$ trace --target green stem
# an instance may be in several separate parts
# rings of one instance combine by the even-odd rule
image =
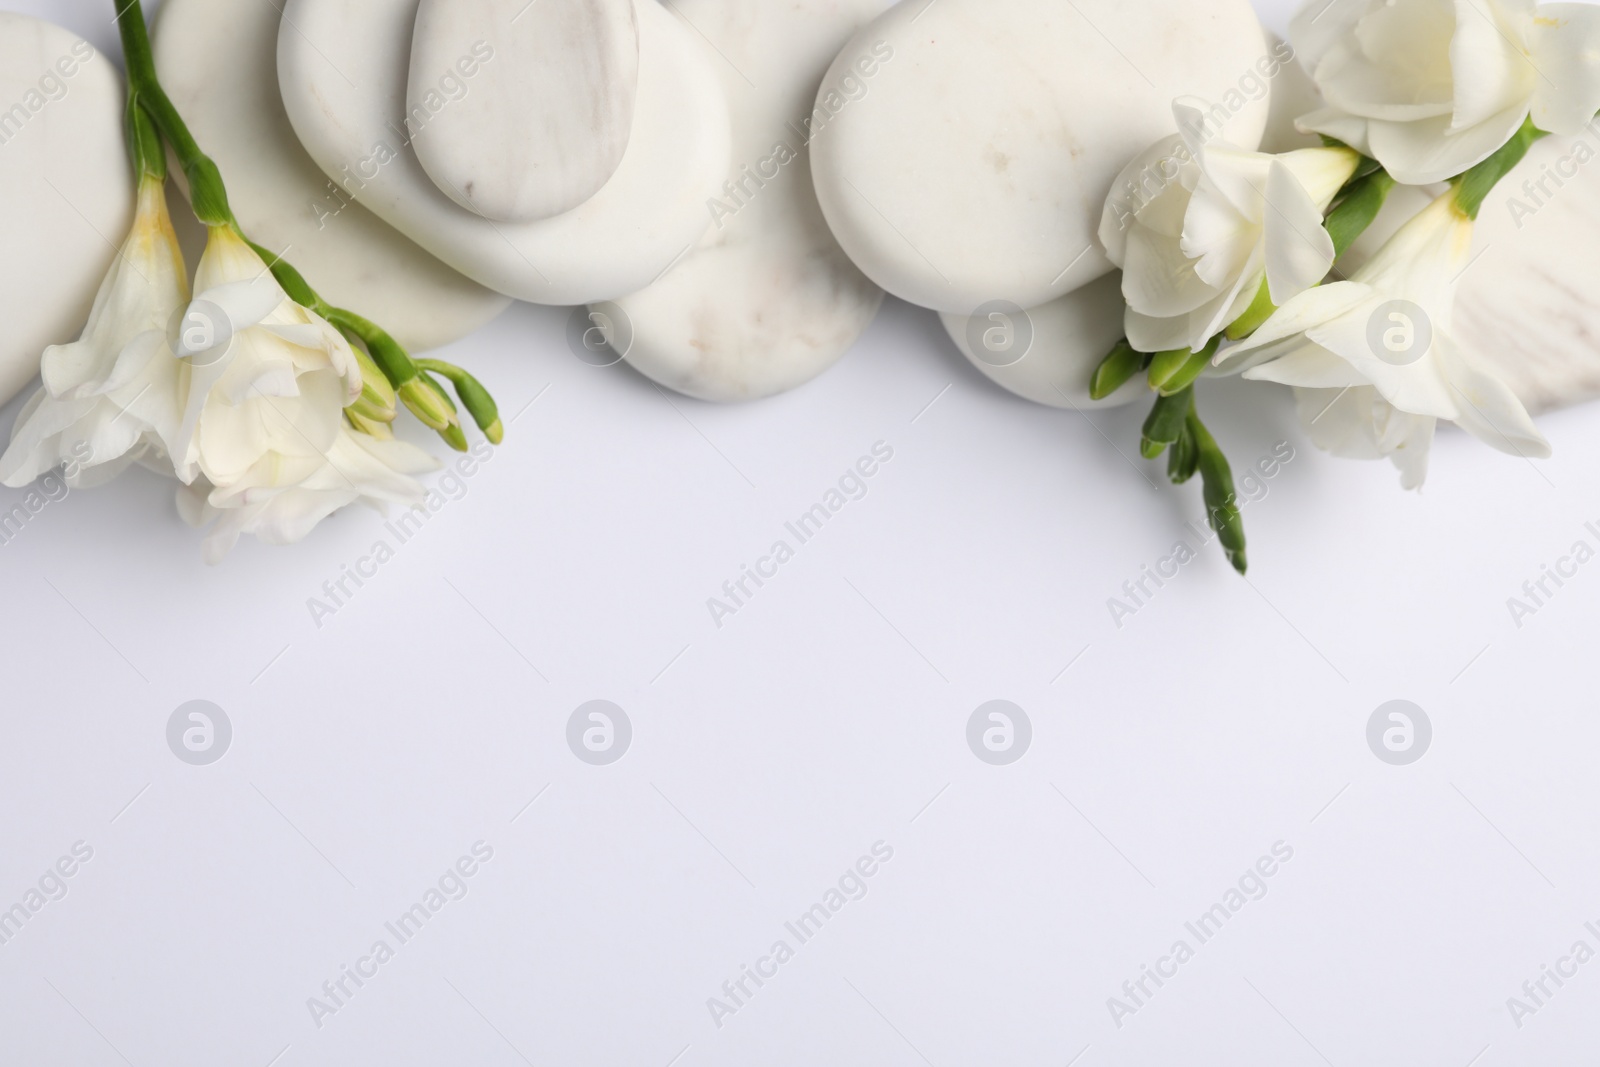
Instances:
[[[1334,208],[1328,214],[1325,225],[1333,242],[1336,258],[1343,255],[1372,224],[1396,184],[1396,180],[1384,170],[1377,169],[1349,183],[1341,193]]]
[[[1192,407],[1186,413],[1186,431],[1192,437],[1198,453],[1196,463],[1203,481],[1203,497],[1210,526],[1216,534],[1231,565],[1242,575],[1247,572],[1246,539],[1230,465],[1217,443]]]
[[[131,87],[128,96],[126,120],[129,147],[136,178],[141,181],[147,179],[165,183],[168,172],[165,149],[159,134],[149,116],[143,109],[137,93]]]
[[[237,229],[220,173],[215,163],[203,153],[159,82],[140,0],[116,0],[121,6],[117,15],[131,93],[174,151],[189,183],[191,204],[198,220],[208,226],[227,226]]]
[[[1469,219],[1476,219],[1487,196],[1503,177],[1520,163],[1535,142],[1548,134],[1534,125],[1530,115],[1508,143],[1482,162],[1450,181],[1455,191],[1455,205]]]

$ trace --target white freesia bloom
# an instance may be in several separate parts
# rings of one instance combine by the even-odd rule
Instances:
[[[222,488],[202,479],[178,490],[179,513],[194,527],[210,527],[202,551],[207,563],[217,563],[232,549],[241,535],[249,532],[268,544],[289,544],[304,538],[323,518],[348,505],[362,501],[381,509],[385,504],[417,505],[424,499],[424,488],[411,476],[438,469],[439,463],[424,451],[399,440],[382,440],[341,427],[323,457],[301,456],[291,459],[275,458],[255,465],[242,479]]]
[[[1336,255],[1322,218],[1328,205],[1354,172],[1360,157],[1348,148],[1309,148],[1276,156],[1247,150],[1207,136],[1204,102],[1181,98],[1173,106],[1180,133],[1156,143],[1122,171],[1106,203],[1099,234],[1109,258],[1123,270],[1123,293],[1128,305],[1124,325],[1130,345],[1143,353],[1200,348],[1249,309],[1265,280],[1274,303],[1281,304],[1325,278]]]
[[[161,182],[148,178],[140,184],[135,222],[98,294],[80,341],[47,349],[40,362],[43,387],[30,398],[15,423],[10,446],[0,458],[0,481],[16,488],[65,463],[68,482],[75,487],[102,484],[136,461],[171,474],[169,455],[178,438],[180,371],[166,335],[172,320],[188,299],[188,285],[182,257],[166,206]]]
[[[1410,221],[1349,280],[1312,288],[1281,307],[1249,340],[1224,352],[1217,363],[1246,367],[1243,377],[1324,392],[1321,397],[1302,395],[1301,416],[1316,443],[1338,454],[1356,456],[1389,455],[1401,469],[1407,487],[1421,486],[1435,419],[1453,421],[1492,447],[1517,456],[1545,458],[1551,451],[1515,394],[1450,335],[1456,280],[1469,262],[1473,224],[1455,205],[1453,192],[1440,197]]]
[[[1291,41],[1329,106],[1299,119],[1300,128],[1334,137],[1379,160],[1400,183],[1420,185],[1448,179],[1483,161],[1510,140],[1530,114],[1537,128],[1562,135],[1576,134],[1600,111],[1600,8],[1576,3],[1535,4],[1534,0],[1330,0],[1311,0],[1291,24]]]
[[[175,469],[188,489],[180,491],[180,509],[195,524],[216,523],[204,549],[209,562],[219,560],[246,531],[274,544],[299,540],[331,512],[356,501],[414,503],[423,497],[423,487],[409,476],[438,466],[428,454],[404,442],[377,440],[351,431],[343,409],[360,397],[363,383],[360,365],[347,340],[324,319],[288,298],[259,255],[232,230],[214,228],[196,274],[196,298],[184,314],[177,349],[189,376]]]
[[[1298,417],[1316,447],[1341,458],[1371,460],[1387,458],[1400,470],[1403,489],[1420,489],[1425,479],[1430,451],[1437,422],[1435,417],[1411,414],[1394,407],[1372,385],[1338,389],[1295,388]]]

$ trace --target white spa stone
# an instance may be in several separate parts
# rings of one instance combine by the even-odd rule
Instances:
[[[903,0],[897,7],[856,34],[827,75],[817,101],[833,116],[813,146],[812,164],[821,205],[841,244],[867,275],[895,296],[939,311],[966,315],[992,299],[1032,308],[1070,291],[1112,269],[1094,238],[1110,186],[1128,160],[1173,130],[1172,99],[1196,95],[1225,108],[1228,140],[1255,148],[1267,120],[1266,70],[1275,62],[1248,0],[933,0]],[[863,54],[878,57],[881,69],[869,79],[854,68]]]
[[[1097,402],[1089,397],[1089,384],[1094,370],[1123,336],[1124,302],[1121,293],[1121,272],[1113,272],[1043,305],[1021,311],[1015,308],[990,307],[977,317],[941,313],[941,321],[959,349],[987,377],[1010,392],[1036,403],[1067,409],[1113,408],[1152,396],[1142,375],[1137,375],[1111,396]]]
[[[153,45],[161,81],[202,147],[220,166],[235,214],[254,241],[283,254],[329,302],[377,322],[415,352],[441,347],[474,332],[509,306],[510,300],[465,278],[338,191],[305,152],[290,126],[278,87],[276,55],[281,15],[277,8],[260,0],[166,0],[158,14]]]
[[[1483,205],[1476,228],[1473,260],[1461,277],[1452,333],[1499,374],[1532,412],[1550,410],[1600,397],[1600,135],[1590,131],[1576,137],[1548,137],[1534,144],[1526,159],[1497,186]]]
[[[10,401],[37,373],[44,348],[78,339],[97,291],[131,225],[134,205],[134,183],[123,130],[125,92],[120,72],[87,42],[52,24],[18,14],[0,13],[0,230],[9,254],[0,258],[0,401]]]
[[[767,0],[676,0],[675,9],[724,56],[721,73],[732,111],[734,156],[724,188],[702,208],[714,223],[695,250],[659,282],[618,302],[632,327],[626,360],[651,379],[684,393],[710,401],[743,401],[771,395],[803,384],[836,362],[873,320],[884,294],[850,262],[833,237],[817,203],[809,169],[808,130],[817,85],[842,45],[858,27],[887,8],[891,0],[795,0],[778,6]]]
[[[639,32],[632,0],[422,0],[417,13],[411,56],[408,101],[412,114],[439,114],[413,143],[419,161],[441,190],[458,203],[487,218],[510,222],[535,221],[568,212],[593,197],[616,171],[630,138],[638,86]],[[493,54],[498,62],[479,64],[484,54]]]
[[[714,64],[720,61],[693,32],[653,0],[638,0],[640,35],[639,93],[632,136],[616,173],[598,194],[571,212],[534,223],[498,223],[461,208],[435,186],[409,146],[410,135],[427,131],[406,126],[406,71],[417,4],[414,0],[287,0],[279,47],[279,71],[285,106],[299,138],[320,167],[376,214],[456,269],[498,292],[535,303],[569,305],[612,299],[644,288],[694,246],[710,223],[704,205],[724,179],[729,157],[727,105]]]

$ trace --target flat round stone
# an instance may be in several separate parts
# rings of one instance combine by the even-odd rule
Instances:
[[[535,221],[568,212],[594,196],[617,170],[630,137],[638,85],[639,35],[633,0],[422,0],[417,12],[409,74],[408,113],[416,123],[412,141],[418,159],[438,187],[459,204],[487,218],[510,222]]]
[[[632,135],[616,173],[594,197],[563,215],[531,223],[498,223],[464,209],[440,191],[416,159],[407,125],[407,72],[417,0],[288,0],[279,41],[280,84],[291,123],[309,153],[341,189],[451,266],[489,288],[533,303],[571,305],[612,299],[644,288],[692,248],[710,224],[705,204],[724,179],[729,157],[727,104],[714,64],[720,61],[697,36],[654,0],[637,0],[640,37],[639,90]]]
[[[1451,335],[1511,387],[1532,413],[1600,398],[1600,296],[1589,281],[1600,275],[1600,170],[1592,134],[1573,137],[1550,136],[1535,143],[1524,160],[1492,191],[1481,208],[1474,235],[1474,258],[1460,277]]]
[[[1118,407],[1151,395],[1143,375],[1137,375],[1109,398],[1095,402],[1088,394],[1093,371],[1123,336],[1124,302],[1120,290],[1121,272],[1115,271],[1039,307],[1022,309],[996,301],[974,316],[941,314],[942,323],[963,354],[991,380],[1020,397],[1052,407],[1078,409]]]
[[[817,84],[843,44],[863,24],[889,7],[890,0],[795,0],[779,6],[765,0],[676,0],[675,10],[717,49],[732,116],[734,155],[723,189],[703,207],[713,225],[696,249],[660,281],[618,302],[632,329],[626,360],[653,380],[681,392],[714,402],[750,400],[788,390],[808,381],[837,361],[873,320],[884,294],[853,265],[834,239],[818,206],[810,174],[808,144],[814,124],[812,106]]]
[[[132,223],[135,192],[124,132],[125,90],[120,72],[86,41],[55,25],[19,14],[0,12],[0,190],[0,229],[10,253],[0,260],[0,320],[6,324],[0,340],[0,404],[10,400],[37,374],[44,348],[79,338],[99,287]]]
[[[842,246],[870,278],[894,295],[938,311],[966,315],[993,299],[1031,308],[1070,291],[1112,269],[1095,237],[1109,187],[1128,160],[1173,130],[1172,100],[1186,94],[1212,101],[1231,141],[1254,149],[1266,124],[1272,56],[1248,0],[1074,0],[905,0],[854,36],[822,83],[817,105],[832,117],[813,147],[812,164],[821,205]],[[882,71],[869,81],[853,65],[863,53],[877,57]]]
[[[304,151],[289,122],[278,86],[276,55],[281,16],[278,8],[258,0],[166,0],[158,14],[153,45],[162,83],[202,147],[218,164],[228,187],[233,210],[252,239],[291,261],[326,300],[379,323],[403,344],[417,352],[439,347],[469,335],[504,310],[511,301],[454,271],[348,197],[329,180]]]

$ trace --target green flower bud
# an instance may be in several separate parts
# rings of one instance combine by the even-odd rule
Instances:
[[[1144,367],[1148,359],[1147,355],[1135,351],[1124,338],[1116,345],[1095,370],[1090,383],[1090,397],[1095,400],[1101,400],[1112,395]]]
[[[1143,426],[1140,450],[1145,459],[1154,459],[1160,456],[1167,446],[1177,442],[1183,434],[1185,420],[1191,409],[1193,396],[1192,389],[1186,389],[1181,392],[1170,396],[1159,396]]]
[[[442,432],[454,424],[459,430],[459,419],[450,400],[427,375],[420,375],[402,384],[398,390],[398,398],[412,414],[431,429]]]

